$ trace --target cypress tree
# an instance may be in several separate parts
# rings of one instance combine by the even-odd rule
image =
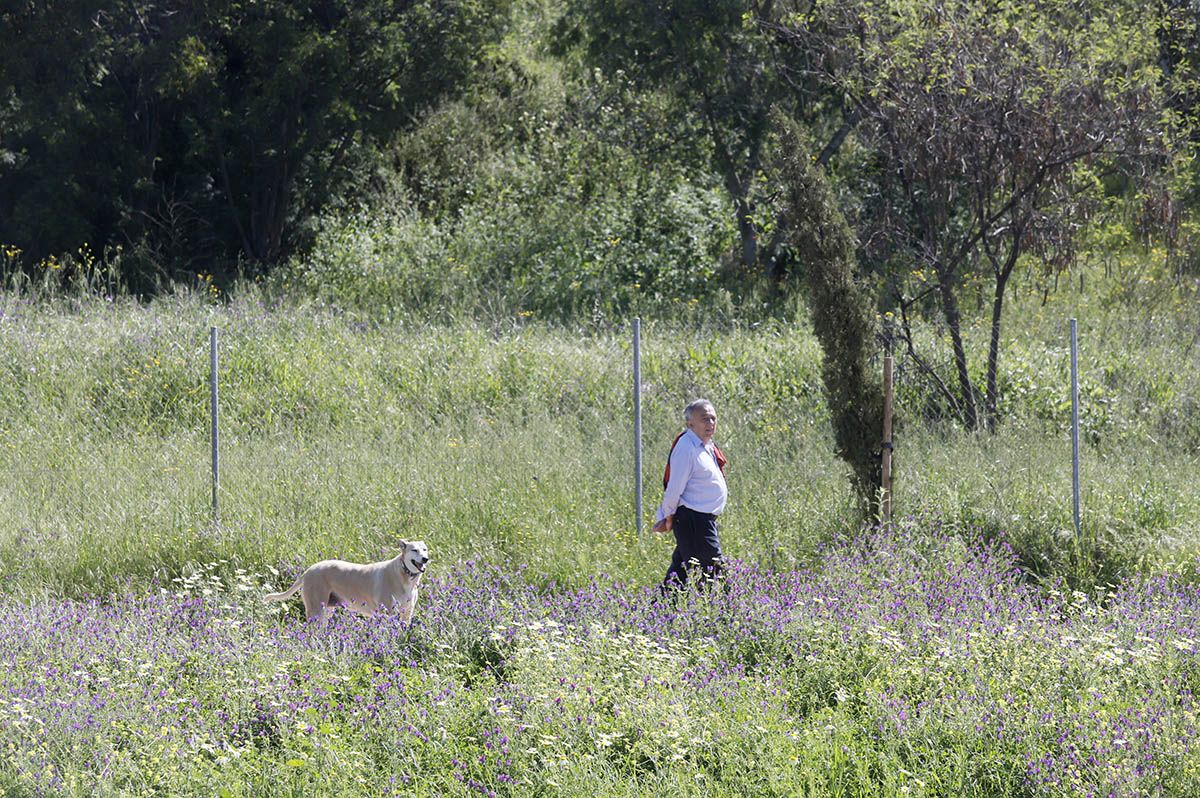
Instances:
[[[822,350],[822,377],[829,405],[837,454],[850,466],[852,483],[864,505],[874,512],[880,476],[879,454],[883,401],[881,384],[868,369],[874,337],[874,314],[869,292],[856,273],[856,238],[839,207],[825,174],[816,164],[795,122],[787,121],[780,124],[782,136],[778,167],[787,207],[783,215],[784,233],[793,258],[803,273],[815,332]]]

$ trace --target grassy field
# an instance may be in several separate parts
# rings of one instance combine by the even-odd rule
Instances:
[[[863,532],[841,463],[833,456],[819,377],[819,351],[804,321],[697,325],[657,321],[645,325],[643,376],[648,514],[659,496],[659,470],[685,400],[703,394],[716,402],[733,493],[721,535],[737,565],[726,590],[662,605],[653,589],[671,555],[667,540],[634,531],[629,330],[599,324],[570,330],[518,318],[495,324],[370,323],[247,288],[220,302],[202,291],[150,302],[0,297],[0,602],[11,622],[0,637],[0,784],[6,794],[463,795],[695,794],[862,795],[1196,794],[1200,757],[1193,749],[1197,683],[1200,421],[1197,287],[1100,279],[1046,296],[1018,285],[1003,357],[1004,421],[997,435],[967,435],[930,411],[930,396],[909,369],[900,371],[896,454],[899,533]],[[378,559],[400,538],[425,538],[436,558],[414,627],[342,617],[327,631],[306,627],[296,606],[266,608],[257,598],[317,558]],[[1071,532],[1067,317],[1080,317],[1084,406],[1084,532]],[[221,329],[222,521],[212,524],[208,455],[208,326]]]

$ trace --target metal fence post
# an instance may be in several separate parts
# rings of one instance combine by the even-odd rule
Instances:
[[[1081,532],[1080,507],[1080,471],[1079,438],[1079,408],[1078,361],[1077,320],[1071,317],[1070,322],[1071,391],[1072,418],[1071,425],[1072,447],[1072,463],[1073,517],[1076,539],[1079,540]]]
[[[881,501],[880,512],[883,525],[890,528],[892,520],[893,501],[892,490],[892,459],[893,447],[892,422],[893,400],[893,356],[889,354],[884,359],[884,397],[883,420],[883,440],[881,450]]]
[[[211,457],[212,479],[212,517],[214,526],[219,523],[219,513],[218,496],[220,480],[219,475],[219,436],[218,413],[218,354],[217,350],[218,332],[217,327],[210,327],[210,397],[211,419]]]
[[[633,398],[634,420],[634,458],[635,468],[634,472],[636,516],[636,529],[638,540],[642,538],[643,514],[642,451],[641,416],[641,375],[640,352],[641,324],[640,318],[635,318],[633,322]]]

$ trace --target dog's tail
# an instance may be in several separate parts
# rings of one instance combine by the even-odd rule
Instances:
[[[303,578],[298,578],[290,588],[282,592],[266,594],[263,598],[264,601],[283,601],[293,596],[301,587],[303,583]]]

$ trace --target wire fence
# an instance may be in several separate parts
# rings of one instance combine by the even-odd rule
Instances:
[[[323,502],[334,496],[351,508],[363,508],[361,497],[403,511],[389,495],[400,475],[411,481],[415,475],[401,435],[393,451],[355,440],[355,413],[371,404],[415,399],[420,389],[386,396],[329,363],[335,378],[313,385],[314,368],[292,366],[308,356],[300,343],[280,359],[268,358],[250,328],[225,336],[211,327],[206,345],[174,337],[158,346],[121,348],[109,362],[89,364],[86,382],[72,385],[82,396],[60,397],[52,375],[8,373],[7,390],[43,391],[24,402],[61,402],[73,410],[70,454],[55,442],[55,430],[0,428],[0,439],[10,452],[3,462],[7,478],[0,492],[0,510],[23,535],[52,523],[87,528],[113,523],[191,528],[216,527],[223,520],[267,519],[279,507],[310,507],[315,513],[345,512],[334,506],[312,507],[303,485],[321,483]],[[642,341],[642,326],[635,321],[624,338],[600,343],[601,356],[590,364],[534,369],[539,351],[515,346],[479,367],[472,381],[449,379],[413,413],[396,410],[397,425],[437,418],[437,404],[462,387],[491,407],[504,402],[540,402],[551,396],[564,415],[580,411],[581,424],[608,405],[629,414],[629,438],[602,443],[629,463],[624,473],[605,475],[620,490],[628,490],[628,517],[639,534],[645,517],[642,403],[650,403],[650,497],[656,497],[657,464],[688,393],[698,390],[734,397],[746,424],[769,425],[824,412],[822,391],[815,371],[798,364],[786,370],[714,350],[704,342]],[[906,414],[934,413],[915,398],[931,396],[923,371],[901,350],[893,361],[896,395]],[[535,376],[510,387],[488,370],[501,360],[516,360]],[[418,356],[401,365],[371,365],[401,383],[411,376],[403,373],[429,364]],[[338,435],[289,435],[297,423],[308,429],[337,429]],[[379,415],[390,408],[371,407],[377,422],[364,426],[362,435],[380,435]],[[641,363],[643,349],[658,350],[648,374]],[[882,381],[883,355],[895,342],[882,340],[876,365]],[[777,419],[761,411],[770,400],[785,408]],[[557,352],[552,359],[569,365],[572,353]],[[255,390],[243,390],[249,373],[257,380]],[[880,426],[880,448],[891,439]],[[438,373],[419,384],[432,387]]]
[[[315,369],[295,346],[287,358],[271,359],[244,329],[227,337],[212,328],[205,347],[184,344],[176,337],[107,347],[106,358],[63,357],[69,369],[30,352],[47,347],[42,339],[0,365],[20,374],[0,386],[0,407],[13,408],[8,424],[0,417],[0,525],[19,551],[44,557],[70,540],[103,552],[118,529],[125,542],[176,534],[197,550],[232,536],[286,534],[309,536],[329,527],[362,529],[364,537],[379,539],[385,530],[399,528],[432,493],[471,495],[459,453],[470,451],[474,470],[497,473],[513,468],[512,458],[490,453],[505,435],[496,429],[494,411],[507,402],[532,405],[551,394],[564,408],[600,408],[613,399],[613,374],[572,367],[552,392],[533,375],[517,386],[535,396],[523,399],[488,369],[499,359],[515,373],[538,355],[516,345],[476,370],[465,364],[458,371],[476,371],[459,399],[449,367],[411,354],[400,364],[365,358],[361,350],[346,350],[348,364],[332,360]],[[628,371],[627,347],[607,342],[602,361],[610,372]],[[414,450],[414,444],[427,446],[441,424],[446,428],[436,457]],[[462,501],[456,511],[466,526],[479,514],[479,501]],[[425,387],[439,379],[447,383],[413,401],[405,381]],[[441,421],[450,401],[474,408],[468,416]],[[419,366],[434,374],[413,376],[403,372]],[[629,439],[603,443],[628,451]],[[21,348],[19,334],[4,343]],[[630,397],[627,372],[622,393]],[[472,445],[472,428],[483,443]],[[552,445],[539,437],[538,449]]]

